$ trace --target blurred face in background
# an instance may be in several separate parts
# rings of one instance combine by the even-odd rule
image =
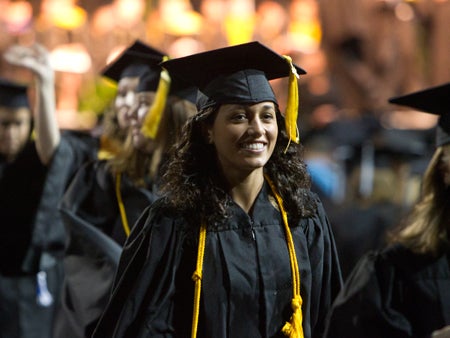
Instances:
[[[130,122],[128,116],[129,111],[135,103],[136,95],[135,91],[139,82],[139,77],[124,77],[118,82],[118,86],[117,93],[115,100],[115,109],[119,126],[122,130],[126,129],[130,126]]]
[[[132,136],[133,142],[134,147],[139,150],[149,153],[153,151],[154,142],[150,139],[143,135],[141,130],[146,116],[147,115],[155,97],[155,92],[150,91],[148,92],[141,92],[136,95],[136,103],[132,108],[127,116],[129,121],[130,127],[130,132]]]
[[[8,161],[13,160],[20,152],[28,141],[31,130],[31,111],[27,108],[12,108],[0,107],[0,154],[5,157]]]

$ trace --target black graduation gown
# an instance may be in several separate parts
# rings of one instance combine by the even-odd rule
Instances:
[[[101,230],[121,245],[125,244],[126,235],[123,227],[116,195],[116,180],[108,169],[106,160],[98,160],[86,163],[79,170],[68,188],[60,205],[60,209],[66,213],[80,218],[84,221]],[[136,187],[125,175],[121,175],[121,195],[125,210],[129,226],[131,228],[145,208],[155,200],[156,196],[152,191],[152,187],[144,188]]]
[[[1,174],[0,177],[0,213],[1,217],[0,236],[0,273],[4,275],[18,275],[23,274],[22,263],[30,244],[33,230],[33,223],[42,193],[47,169],[40,161],[34,143],[30,142],[13,162],[8,163],[0,159]]]
[[[60,292],[63,277],[62,260],[66,236],[62,222],[56,207],[63,194],[68,182],[81,164],[90,158],[90,154],[73,139],[62,138],[49,165],[44,167],[40,162],[34,143],[30,142],[13,163],[1,163],[0,178],[0,212],[2,216],[0,230],[0,337],[35,337],[40,338],[53,337],[52,330],[55,319],[55,310],[59,302]],[[42,303],[41,295],[47,295],[46,290],[54,301],[50,303]]]
[[[204,260],[198,337],[282,337],[281,329],[291,316],[292,282],[290,262],[282,219],[274,201],[269,200],[269,188],[266,183],[255,201],[252,217],[231,201],[230,218],[207,233]],[[112,297],[93,336],[98,337],[186,337],[190,335],[192,320],[194,283],[191,278],[196,266],[197,242],[184,230],[186,223],[183,218],[164,211],[162,199],[144,212],[123,250]],[[319,200],[317,214],[291,227],[301,276],[301,293],[303,300],[303,324],[305,337],[320,337],[324,328],[324,320],[332,301],[341,287],[341,276],[334,242],[330,226]]]
[[[400,221],[405,209],[392,203],[387,202],[373,204],[369,206],[363,206],[355,204],[347,207],[342,207],[334,213],[330,219],[332,226],[341,266],[343,277],[346,278],[352,270],[359,259],[368,251],[382,249],[386,244],[386,236],[389,230],[393,229]]]
[[[379,252],[371,252],[362,257],[347,280],[343,288],[333,305],[328,325],[326,337],[330,338],[377,337],[390,338],[417,337],[431,337],[432,332],[450,324],[450,268],[449,264],[450,252],[434,258],[429,256],[415,254],[400,246],[394,246]]]
[[[122,223],[116,195],[115,179],[108,170],[106,160],[88,162],[79,169],[66,192],[59,208],[64,220],[69,236],[64,262],[65,276],[63,289],[62,310],[61,317],[56,332],[57,336],[72,337],[86,337],[90,335],[108,301],[114,276],[116,271],[121,248],[126,238]],[[136,187],[126,176],[122,174],[121,185],[121,194],[124,205],[129,226],[132,227],[144,209],[154,201],[156,195],[147,189]],[[100,242],[109,242],[106,246],[102,246]]]

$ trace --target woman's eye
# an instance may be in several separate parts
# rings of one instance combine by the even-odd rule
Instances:
[[[238,114],[234,114],[232,117],[232,120],[239,121],[243,120],[247,118],[246,114],[242,113],[236,113]]]
[[[263,115],[263,119],[269,120],[274,119],[274,114],[272,113],[267,112],[269,113],[264,113]]]
[[[127,93],[125,90],[121,90],[123,91],[118,91],[116,96],[119,97],[125,97]]]

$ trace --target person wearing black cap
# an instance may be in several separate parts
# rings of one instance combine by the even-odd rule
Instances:
[[[64,227],[56,207],[70,178],[78,167],[88,156],[82,147],[78,147],[73,139],[66,139],[59,132],[55,111],[54,72],[50,65],[48,53],[43,46],[37,44],[29,47],[14,44],[3,55],[10,64],[30,70],[34,76],[35,108],[33,113],[28,101],[28,86],[2,79],[0,83],[0,214],[2,218],[0,229],[0,337],[52,337],[52,330],[55,320],[55,310],[59,302],[60,288],[63,276],[61,256],[64,249],[65,237]]]
[[[343,289],[334,302],[328,323],[326,337],[330,338],[339,337],[435,337],[434,332],[450,324],[450,237],[449,210],[450,190],[450,83],[448,83],[403,96],[390,99],[391,103],[402,105],[426,112],[439,115],[436,137],[436,149],[423,177],[421,195],[408,216],[404,220],[402,226],[393,233],[389,245],[382,250],[368,253],[362,257],[346,281]]]
[[[117,86],[117,92],[111,106],[104,113],[101,129],[99,159],[106,159],[112,157],[119,151],[127,136],[127,131],[130,124],[130,120],[127,116],[135,101],[136,91],[139,81],[140,76],[144,73],[149,70],[149,64],[163,59],[164,53],[146,44],[139,40],[137,40],[129,46],[119,55],[115,59],[108,63],[101,73],[102,76],[111,81]]]
[[[320,201],[309,189],[310,179],[300,155],[301,148],[296,127],[298,103],[296,74],[305,74],[302,69],[292,64],[289,57],[283,57],[257,42],[252,42],[165,61],[161,65],[172,74],[200,88],[197,100],[198,113],[188,121],[179,143],[172,150],[161,186],[163,196],[142,214],[123,250],[111,298],[92,337],[250,337],[320,337],[323,331],[326,313],[341,285],[341,275],[331,229]],[[284,120],[268,80],[289,76],[290,93]]]
[[[396,227],[401,219],[410,211],[411,205],[416,200],[418,193],[417,182],[425,169],[420,168],[420,174],[413,169],[413,164],[419,160],[428,161],[429,146],[423,139],[423,134],[413,130],[393,129],[380,126],[365,138],[358,163],[349,171],[347,188],[345,192],[345,199],[329,216],[332,224],[343,276],[345,279],[356,263],[366,252],[384,247],[386,243],[386,235]]]
[[[143,210],[155,200],[158,193],[158,181],[168,148],[176,141],[186,120],[196,112],[195,106],[188,94],[196,93],[196,88],[181,84],[177,81],[171,80],[167,72],[162,70],[158,64],[163,59],[158,55],[153,55],[154,60],[147,63],[147,69],[140,76],[139,83],[136,89],[136,99],[126,117],[130,122],[128,135],[121,150],[112,158],[87,162],[77,173],[63,197],[60,208],[70,235],[65,261],[66,271],[64,312],[68,319],[66,327],[59,327],[58,336],[66,336],[68,331],[79,337],[89,337],[107,301],[119,256],[112,260],[109,251],[119,252],[134,224]],[[109,243],[107,252],[102,252],[103,248],[91,241],[83,241],[87,233],[79,229],[84,229],[95,235],[93,239],[97,241],[99,230],[115,243]]]

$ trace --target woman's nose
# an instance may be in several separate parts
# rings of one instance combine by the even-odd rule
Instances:
[[[132,107],[134,103],[135,95],[136,94],[132,91],[128,91],[124,97],[124,102],[128,107]]]
[[[137,120],[137,116],[138,110],[139,109],[138,105],[132,105],[127,111],[125,115],[126,119],[129,119],[127,120],[132,121]]]
[[[264,130],[261,120],[259,118],[255,118],[251,120],[249,124],[248,133],[253,136],[263,134],[263,130]]]

